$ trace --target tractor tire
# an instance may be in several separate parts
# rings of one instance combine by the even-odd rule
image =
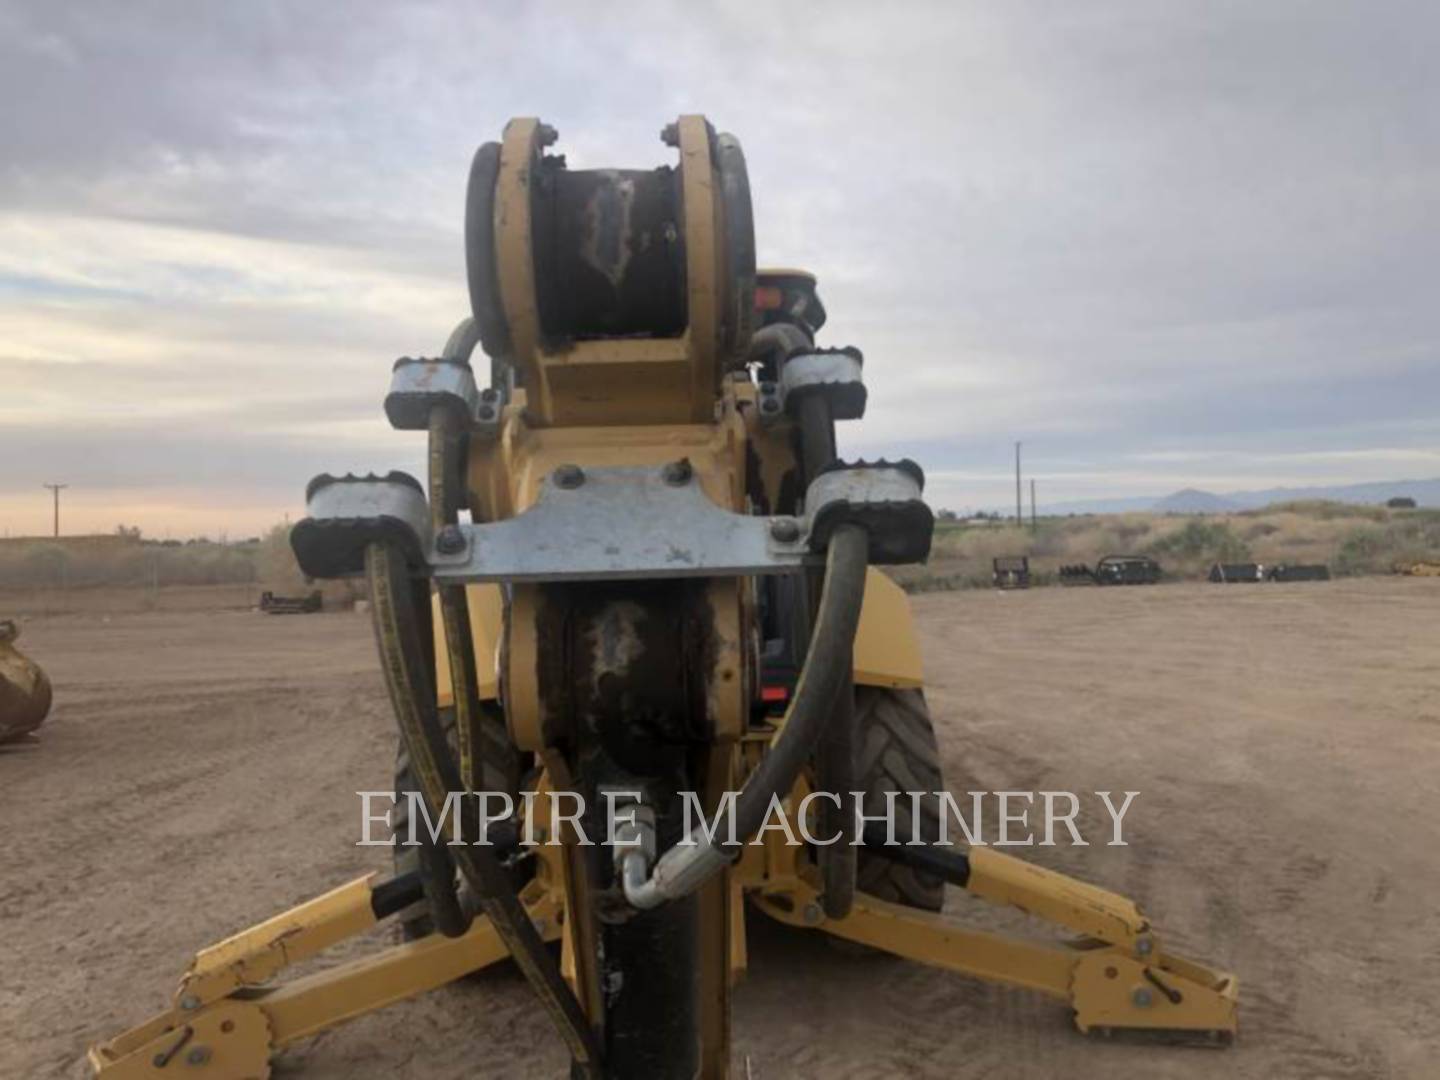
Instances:
[[[887,792],[939,792],[945,790],[937,742],[922,690],[856,686],[855,691],[857,778],[864,793],[863,808],[867,817],[885,814]],[[944,901],[944,882],[936,877],[889,861],[859,849],[856,887],[862,892],[879,899],[927,911],[940,911]],[[915,821],[909,797],[896,798],[896,837],[902,843],[915,836],[933,842],[939,839],[939,809],[934,796],[921,800],[921,816]]]
[[[483,790],[508,792],[517,801],[525,765],[520,751],[510,742],[503,716],[494,703],[482,703]],[[398,918],[402,939],[407,941],[419,939],[433,932],[434,926],[423,901],[399,913]],[[417,790],[410,768],[408,751],[402,738],[397,748],[394,772],[394,789],[397,794]],[[418,848],[397,843],[393,848],[393,869],[397,875],[420,869]],[[398,798],[391,815],[392,831],[398,838],[409,833],[409,800]],[[453,753],[458,749],[454,708],[440,708],[439,718]]]

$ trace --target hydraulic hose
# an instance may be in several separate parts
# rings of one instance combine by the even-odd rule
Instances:
[[[822,877],[821,902],[827,918],[840,919],[848,915],[853,905],[858,869],[854,807],[849,804],[856,786],[856,742],[852,664],[847,653],[846,674],[834,697],[833,714],[822,736],[816,760],[817,790],[834,794],[839,804],[826,803],[822,811],[823,835],[840,839],[818,849],[817,857]],[[797,419],[802,471],[807,484],[837,458],[834,422],[830,402],[823,394],[808,393],[798,400]],[[818,575],[810,576],[811,596],[819,589]]]
[[[781,322],[762,327],[752,335],[746,357],[746,363],[758,364],[777,375],[786,358],[796,353],[813,349],[813,338],[794,324]]]
[[[429,606],[427,593],[414,585],[402,551],[394,544],[372,543],[366,548],[366,569],[371,591],[373,624],[387,688],[420,792],[432,821],[441,821],[451,793],[461,792],[459,773],[438,717],[426,644]],[[447,848],[500,938],[550,1014],[571,1053],[576,1075],[599,1077],[600,1055],[593,1031],[516,893],[495,849],[477,842],[479,822],[472,800],[459,799],[463,812],[455,815],[454,826],[459,844]]]
[[[727,866],[763,823],[773,799],[788,793],[823,733],[839,688],[849,677],[852,650],[862,602],[868,554],[868,534],[858,525],[842,525],[835,530],[830,540],[819,610],[806,658],[789,710],[768,751],[733,801],[724,805],[708,832],[703,823],[661,857],[648,878],[642,878],[642,850],[632,848],[622,854],[622,882],[628,902],[636,908],[649,909],[692,892],[713,875]]]
[[[471,790],[483,770],[475,755],[482,743],[477,732],[480,714],[473,657],[468,648],[470,632],[464,586],[449,586],[438,589],[446,652],[451,676],[461,779],[465,790]],[[466,441],[464,419],[454,408],[441,406],[430,411],[428,438],[428,483],[432,528],[437,535],[445,526],[456,524],[464,497],[463,460]],[[417,856],[421,883],[435,930],[451,939],[465,934],[473,920],[473,912],[462,901],[457,888],[456,867],[447,845],[439,844],[422,828],[417,837]],[[466,363],[479,338],[473,318],[465,318],[452,331],[442,354],[447,361]]]

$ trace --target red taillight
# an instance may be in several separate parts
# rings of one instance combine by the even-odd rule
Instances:
[[[766,703],[783,703],[788,699],[789,691],[785,686],[762,686],[761,691],[761,700]]]
[[[784,300],[784,292],[777,286],[758,286],[755,290],[755,310],[760,311],[766,311],[777,310],[782,307]]]

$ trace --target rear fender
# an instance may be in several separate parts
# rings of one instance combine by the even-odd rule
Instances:
[[[857,684],[893,688],[918,688],[923,686],[922,660],[908,597],[900,587],[881,570],[871,566],[867,572],[865,594],[854,647],[854,680]]]

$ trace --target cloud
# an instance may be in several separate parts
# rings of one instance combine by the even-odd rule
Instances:
[[[251,531],[288,509],[311,469],[345,452],[359,463],[414,460],[409,441],[384,429],[378,403],[394,356],[433,351],[464,307],[460,209],[468,156],[512,115],[539,114],[561,128],[561,149],[577,167],[661,163],[660,126],[681,111],[704,111],[745,141],[762,261],[816,269],[832,318],[827,340],[864,348],[872,401],[865,425],[841,437],[849,452],[910,452],[930,465],[937,503],[1004,503],[1011,440],[1020,438],[1058,500],[1144,485],[1247,487],[1255,475],[1311,476],[1334,481],[1381,479],[1426,462],[1440,432],[1425,412],[1440,391],[1440,321],[1429,267],[1440,240],[1440,117],[1430,48],[1440,16],[1431,4],[1093,2],[1082,5],[911,4],[524,5],[138,2],[121,6],[17,3],[0,10],[0,225],[0,441],[8,455],[0,512],[16,531],[44,525],[43,481],[65,468],[78,527],[110,528],[101,491],[148,492],[155,508],[210,499],[231,532]]]

